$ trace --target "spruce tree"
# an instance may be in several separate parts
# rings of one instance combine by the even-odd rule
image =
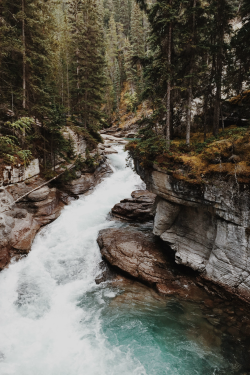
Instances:
[[[72,44],[74,51],[74,57],[72,63],[72,80],[71,84],[72,90],[72,105],[74,112],[78,117],[78,122],[83,125],[86,129],[96,130],[102,117],[100,109],[103,98],[104,74],[104,49],[102,29],[103,20],[100,13],[97,4],[97,0],[73,0],[70,4],[69,13],[70,11],[70,20],[72,36]]]

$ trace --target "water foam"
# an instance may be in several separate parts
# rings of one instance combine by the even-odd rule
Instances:
[[[83,375],[128,374],[141,375],[146,373],[140,362],[131,356],[129,349],[126,353],[108,343],[102,330],[100,315],[104,302],[104,298],[112,298],[115,292],[105,291],[94,283],[101,257],[96,241],[99,230],[116,225],[115,222],[107,221],[107,215],[114,204],[126,197],[142,183],[140,179],[130,168],[126,168],[126,153],[119,148],[119,154],[110,156],[114,171],[112,175],[104,180],[90,195],[84,196],[64,209],[61,216],[37,235],[28,257],[12,265],[0,274],[0,332],[0,374],[5,375],[13,374],[22,375]],[[91,303],[79,304],[83,297],[88,295],[93,296],[93,292],[96,298],[90,298]]]

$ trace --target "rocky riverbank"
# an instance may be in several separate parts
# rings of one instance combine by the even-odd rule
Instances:
[[[6,267],[12,259],[16,260],[25,255],[30,251],[34,238],[41,227],[50,223],[58,218],[64,206],[68,204],[72,199],[76,199],[82,194],[86,193],[102,181],[102,179],[113,172],[110,166],[106,155],[117,152],[112,146],[127,143],[122,139],[108,135],[104,137],[104,144],[100,144],[97,149],[92,151],[91,155],[98,155],[93,167],[78,170],[75,174],[75,178],[68,181],[55,181],[47,185],[39,188],[47,182],[41,176],[38,162],[32,164],[26,169],[24,168],[18,169],[11,167],[8,173],[5,173],[2,182],[5,186],[0,187],[0,270]],[[75,137],[75,151],[85,156],[86,145],[84,139],[79,139],[79,137]]]
[[[64,206],[69,203],[73,195],[76,199],[79,194],[85,193],[96,186],[106,175],[113,172],[106,161],[100,165],[94,172],[81,175],[81,177],[63,186],[60,183],[60,189],[52,185],[45,186],[29,194],[26,194],[46,182],[41,177],[37,176],[22,183],[0,188],[0,270],[8,265],[13,258],[16,260],[25,255],[30,251],[34,238],[41,227],[50,223],[58,218]],[[28,195],[16,203],[13,203],[25,194]]]

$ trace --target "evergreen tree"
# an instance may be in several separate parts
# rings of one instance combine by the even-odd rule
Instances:
[[[97,4],[97,0],[73,0],[70,4],[69,8],[72,39],[72,44],[74,51],[74,58],[72,62],[72,66],[73,70],[71,86],[72,97],[73,101],[72,105],[74,112],[79,117],[79,121],[85,128],[96,129],[102,117],[100,109],[103,97],[104,75],[104,49],[102,29],[103,20],[100,13]]]
[[[144,39],[143,20],[142,13],[138,5],[135,1],[133,1],[131,19],[131,43],[133,47],[133,52],[134,56],[139,57],[143,57],[144,53]]]
[[[127,37],[128,36],[130,31],[130,16],[129,1],[127,0],[121,0],[120,3],[120,21],[123,25],[124,33]]]

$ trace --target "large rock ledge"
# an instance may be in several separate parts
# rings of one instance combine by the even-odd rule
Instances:
[[[112,215],[123,220],[132,221],[139,221],[143,222],[146,221],[153,220],[155,213],[154,207],[156,195],[151,193],[146,190],[139,190],[132,192],[131,197],[123,200],[112,208]]]
[[[146,284],[156,288],[159,293],[166,295],[178,295],[184,298],[189,298],[194,299],[199,298],[202,290],[197,284],[196,275],[186,275],[182,268],[175,265],[169,253],[153,234],[143,233],[129,228],[127,229],[106,229],[99,232],[98,241],[102,256],[110,265],[130,276]]]
[[[152,235],[149,235],[128,229],[107,229],[100,232],[98,238],[98,242],[102,255],[111,265],[116,267],[130,275],[140,280],[150,284],[163,283],[173,277],[172,272],[168,272],[167,261],[163,253],[154,241]]]
[[[175,259],[176,263],[185,265],[200,272],[201,276],[223,287],[230,292],[249,302],[250,302],[250,189],[248,185],[242,185],[237,182],[237,177],[226,182],[221,179],[215,179],[202,186],[192,185],[184,181],[177,180],[156,166],[150,170],[143,169],[137,159],[135,163],[137,172],[145,182],[148,190],[157,195],[157,206],[154,224],[154,234],[158,236],[170,246],[175,252]]]

